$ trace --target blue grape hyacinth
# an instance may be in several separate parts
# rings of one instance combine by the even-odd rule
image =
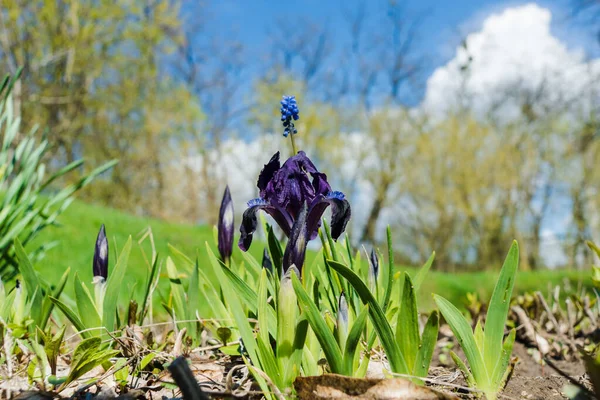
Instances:
[[[299,111],[295,97],[296,96],[283,96],[281,102],[281,110],[280,108],[281,116],[281,121],[283,122],[284,130],[284,137],[286,137],[290,134],[297,134],[297,129],[296,131],[293,121],[299,120]]]

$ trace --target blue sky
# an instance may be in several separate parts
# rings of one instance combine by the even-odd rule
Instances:
[[[249,1],[237,0],[208,1],[206,10],[206,27],[208,32],[215,32],[238,40],[247,46],[248,52],[253,59],[268,57],[269,41],[269,33],[276,22],[283,18],[303,18],[325,25],[336,40],[345,41],[348,36],[345,15],[349,10],[356,10],[360,0],[292,0],[284,1],[262,0]],[[459,0],[451,2],[435,0],[409,0],[403,2],[409,15],[425,15],[421,28],[418,42],[428,60],[428,70],[432,71],[453,57],[456,47],[467,33],[478,30],[486,17],[495,12],[499,12],[506,8],[532,2],[530,1]],[[552,11],[553,19],[552,27],[554,35],[571,47],[583,47],[590,52],[598,52],[597,46],[590,34],[590,29],[582,29],[569,17],[571,2],[567,0],[545,1],[534,1],[541,6]],[[372,16],[385,14],[386,0],[366,0],[366,13]]]

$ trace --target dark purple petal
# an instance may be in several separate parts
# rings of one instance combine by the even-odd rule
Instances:
[[[255,232],[258,225],[257,213],[259,210],[263,210],[273,217],[275,221],[288,237],[290,234],[291,228],[293,221],[290,215],[285,210],[280,207],[271,205],[264,199],[255,199],[247,203],[249,208],[245,210],[242,219],[242,223],[240,227],[240,238],[238,244],[239,248],[244,251],[247,251],[251,244],[254,232]]]
[[[234,210],[231,195],[227,185],[223,195],[223,196],[220,208],[218,226],[218,249],[223,261],[227,261],[231,256],[233,247],[234,227]]]
[[[315,194],[319,194],[326,195],[331,192],[331,187],[327,181],[327,177],[326,174],[317,172],[312,174],[313,180],[312,184],[315,192]]]
[[[264,192],[268,184],[272,179],[275,174],[280,168],[280,163],[279,159],[280,153],[276,152],[272,157],[268,163],[264,165],[263,169],[262,169],[257,182],[257,187],[259,188],[261,197],[265,197]]]
[[[93,262],[93,277],[102,277],[105,281],[108,276],[108,260],[109,254],[108,243],[106,235],[105,228],[104,224],[102,224],[96,240]]]
[[[308,210],[306,204],[303,204],[294,223],[284,252],[283,261],[283,272],[285,273],[290,266],[295,265],[301,272],[305,257],[307,245],[309,239],[307,231],[307,220]]]
[[[326,196],[318,195],[311,205],[309,211],[307,225],[308,232],[310,232],[311,238],[318,231],[320,220],[328,205],[332,207],[331,232],[332,237],[336,240],[343,233],[348,222],[351,216],[351,210],[349,202],[345,198],[343,193],[335,191],[336,192],[331,192]]]

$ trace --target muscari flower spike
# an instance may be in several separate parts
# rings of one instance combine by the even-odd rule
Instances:
[[[296,155],[290,158],[281,166],[279,159],[280,155],[278,151],[264,167],[259,176],[257,184],[260,191],[260,197],[248,202],[248,209],[244,212],[240,231],[241,235],[238,244],[241,250],[247,251],[252,243],[253,235],[258,226],[257,212],[262,210],[268,213],[282,229],[286,236],[291,237],[294,224],[299,217],[303,206],[307,207],[305,224],[306,241],[314,239],[317,235],[321,222],[320,220],[326,209],[331,206],[332,210],[331,235],[335,240],[342,234],[351,216],[351,208],[343,193],[336,191],[332,191],[325,174],[318,171],[312,162],[302,150]],[[303,266],[296,264],[300,270]]]
[[[93,271],[94,281],[105,282],[108,276],[108,266],[109,256],[108,241],[106,236],[105,227],[102,223],[96,240],[93,261]]]
[[[230,192],[229,187],[226,186],[221,203],[218,224],[218,249],[222,259],[224,262],[228,262],[232,254],[234,230],[234,212],[233,203]]]
[[[296,96],[283,96],[281,102],[281,110],[280,108],[281,116],[281,120],[283,124],[284,128],[284,137],[286,137],[290,134],[297,134],[293,121],[299,120],[299,111],[295,97]]]

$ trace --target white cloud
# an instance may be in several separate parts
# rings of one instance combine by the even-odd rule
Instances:
[[[586,61],[584,51],[580,49],[570,49],[551,33],[552,13],[534,3],[510,8],[486,18],[480,31],[469,34],[464,41],[465,45],[457,48],[454,58],[445,65],[437,69],[428,80],[423,106],[429,112],[442,113],[452,110],[459,102],[461,93],[466,94],[466,99],[476,112],[486,112],[493,105],[506,98],[507,90],[516,85],[527,91],[534,92],[543,87],[550,102],[577,99],[583,89],[593,86],[590,81],[600,76],[600,60]],[[519,111],[517,104],[509,101],[502,106],[503,117],[512,117]]]

